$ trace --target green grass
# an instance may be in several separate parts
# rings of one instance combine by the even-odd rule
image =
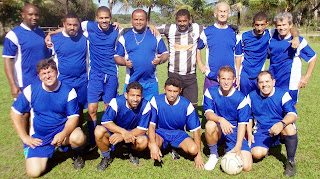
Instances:
[[[163,157],[164,164],[162,168],[153,167],[153,161],[149,159],[141,159],[139,165],[134,166],[126,160],[117,157],[108,169],[102,172],[97,172],[96,167],[100,160],[98,153],[90,155],[85,157],[86,161],[85,167],[79,171],[75,171],[72,165],[71,152],[55,155],[50,162],[48,171],[42,178],[111,178],[208,178],[216,177],[223,178],[229,178],[233,177],[225,174],[217,167],[212,171],[204,171],[195,169],[193,161],[183,158],[179,160],[172,160],[170,155],[168,154]],[[319,135],[320,123],[316,120],[319,120],[320,116],[319,108],[320,104],[320,93],[318,89],[320,82],[320,78],[319,63],[318,63],[308,84],[307,88],[301,90],[299,95],[298,112],[299,117],[297,121],[299,140],[298,148],[296,156],[297,172],[296,178],[320,178],[320,140]],[[0,144],[1,148],[0,153],[0,174],[1,178],[27,178],[24,166],[25,164],[21,142],[16,134],[9,117],[10,107],[13,101],[10,90],[4,71],[0,70],[0,97],[1,101],[0,110],[0,119],[2,124],[0,127]],[[286,157],[285,145],[272,149],[269,156],[262,161],[254,164],[251,172],[243,172],[236,176],[236,178],[283,178],[283,167]],[[160,93],[162,93],[162,88],[167,77],[167,64],[163,64],[158,67],[158,73]],[[202,91],[204,76],[198,72],[197,75],[199,87],[199,106],[202,102]],[[119,89],[120,95],[123,90],[125,68],[120,66],[120,71],[119,80],[120,84]],[[320,43],[312,43],[311,47],[316,50],[316,54],[320,54]],[[0,58],[0,64],[3,70],[3,58]],[[100,104],[99,111],[101,116],[103,107]],[[308,64],[304,62],[304,72]],[[205,163],[208,159],[203,153]],[[2,55],[2,46],[0,46],[0,51]]]

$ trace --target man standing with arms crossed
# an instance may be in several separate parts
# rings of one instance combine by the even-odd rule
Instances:
[[[127,73],[125,81],[125,90],[127,84],[131,82],[136,81],[140,83],[143,87],[143,95],[145,99],[150,100],[153,96],[158,94],[158,82],[156,72],[156,66],[166,61],[168,57],[167,49],[161,37],[155,37],[147,27],[147,15],[145,11],[141,9],[136,9],[132,14],[132,23],[133,29],[127,32],[119,38],[116,51],[115,59],[119,64],[127,66]],[[123,58],[128,54],[128,60]]]

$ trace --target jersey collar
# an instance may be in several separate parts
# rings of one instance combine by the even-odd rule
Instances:
[[[134,28],[132,28],[132,30],[135,34],[139,34],[137,31],[136,32]],[[144,32],[142,32],[142,34],[149,29],[147,28],[149,27],[146,27]]]
[[[53,92],[57,91],[60,87],[61,86],[61,82],[59,81],[58,80],[58,84],[56,88],[52,91],[48,91],[46,90],[43,82],[42,83],[42,87],[45,91],[49,92]]]
[[[273,95],[275,92],[275,87],[273,87],[273,89],[269,96],[268,97],[274,96]],[[262,93],[260,90],[260,95],[263,97],[265,97]]]
[[[232,96],[234,94],[235,90],[235,89],[233,86],[232,88],[228,95],[226,96],[228,97]],[[219,87],[219,94],[223,96],[223,94],[221,90],[221,87]]]
[[[251,31],[253,36],[257,37],[258,36],[254,33],[254,29],[252,30]],[[266,29],[263,34],[262,36],[261,34],[261,38],[264,34],[265,36],[266,31]]]
[[[177,105],[179,103],[180,99],[180,95],[179,94],[176,100],[173,105]],[[165,96],[165,102],[169,105],[170,105],[166,97],[166,94]]]
[[[227,29],[228,27],[228,25],[224,26],[226,27],[220,28],[219,26],[216,22],[214,25],[214,26],[219,29]]]
[[[21,23],[20,26],[25,29],[29,31],[34,31],[31,29],[23,23]],[[35,29],[36,29],[36,28],[35,27]]]
[[[67,37],[71,37],[65,32],[65,28],[62,32],[63,36]],[[79,34],[77,32],[74,37],[75,37]]]
[[[281,40],[289,39],[291,37],[291,33],[290,33],[286,35],[284,39],[281,38],[280,34],[278,34],[278,38]]]

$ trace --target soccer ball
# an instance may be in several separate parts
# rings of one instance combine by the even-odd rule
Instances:
[[[221,160],[221,167],[225,173],[232,175],[235,175],[240,173],[243,169],[243,162],[240,156],[236,155],[236,153],[228,153],[224,155]]]

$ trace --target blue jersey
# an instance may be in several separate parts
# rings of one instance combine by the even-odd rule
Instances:
[[[263,70],[264,69],[264,65],[268,55],[268,51],[269,43],[271,37],[274,32],[274,29],[270,30],[266,29],[263,35],[262,36],[258,36],[254,33],[254,29],[246,32],[241,35],[241,39],[239,44],[238,42],[238,47],[242,52],[244,54],[244,58],[242,62],[242,67],[241,76],[253,79],[257,77],[259,72]]]
[[[20,87],[25,87],[32,83],[36,81],[40,82],[37,74],[36,67],[37,63],[41,60],[51,57],[49,51],[46,47],[44,40],[45,36],[44,32],[40,29],[36,28],[32,30],[21,22],[20,26],[15,27],[14,29],[7,33],[4,44],[3,49],[3,53],[2,57],[7,58],[14,58],[14,75],[16,84]]]
[[[31,112],[31,124],[30,135],[34,138],[38,138],[42,140],[42,145],[46,145],[51,143],[51,141],[56,133],[56,131],[60,131],[63,129],[68,118],[75,116],[79,116],[79,110],[78,106],[77,95],[74,89],[65,84],[64,84],[59,81],[59,84],[55,90],[51,92],[46,91],[42,83],[34,83],[25,88],[19,96],[12,106],[12,110],[18,114],[22,114],[26,112]]]
[[[127,101],[124,95],[121,95],[111,100],[101,120],[101,124],[104,124],[109,122],[113,122],[120,127],[125,129],[127,130],[131,130],[135,128],[138,128],[143,130],[147,130],[149,125],[151,114],[151,106],[149,102],[143,98],[137,108],[131,110],[128,106]]]
[[[245,96],[239,91],[234,88],[232,89],[228,95],[229,96],[223,96],[223,95],[220,89],[220,86],[209,87],[205,92],[203,105],[205,113],[209,111],[210,111],[221,117],[222,117],[229,121],[232,125],[237,126],[239,125],[237,124],[247,124],[251,118],[250,113],[251,115],[250,107],[247,102],[247,100]]]
[[[160,129],[173,130],[185,130],[185,126],[187,126],[190,130],[192,132],[196,130],[200,129],[200,121],[196,112],[191,102],[185,98],[179,95],[176,101],[173,105],[169,104],[165,95],[166,94],[159,94],[161,95],[154,96],[151,100],[150,102],[152,107],[152,116],[150,124],[152,125],[156,125],[156,128]]]
[[[297,49],[293,49],[288,41],[291,41],[292,39],[291,35],[287,36],[286,38],[282,40],[279,35],[277,30],[270,41],[269,49],[270,53],[270,64],[269,71],[272,72],[276,81],[276,86],[288,90],[298,90],[298,85],[300,81],[302,64],[301,59],[302,58],[309,63],[316,58],[316,54],[310,47],[305,39],[299,36],[300,44]]]
[[[156,54],[160,54],[167,53],[167,49],[161,37],[155,37],[148,28],[144,33],[140,34],[136,32],[132,29],[119,38],[119,42],[117,44],[116,54],[123,57],[128,56],[128,59],[132,61],[133,66],[131,69],[127,68],[127,73],[125,83],[128,84],[131,82],[137,81],[141,83],[153,83],[157,82],[156,70],[156,66],[152,64],[152,62],[156,56]]]
[[[54,45],[53,52],[55,56],[55,60],[57,64],[59,73],[59,80],[73,87],[78,87],[82,85],[87,82],[87,41],[85,37],[80,33],[73,37],[68,36],[64,31],[53,36],[52,37],[52,41]]]
[[[275,87],[269,97],[265,97],[261,94],[260,90],[255,90],[251,92],[248,96],[248,102],[251,107],[253,115],[253,117],[257,122],[257,128],[265,129],[267,130],[271,128],[274,124],[279,122],[283,119],[286,114],[291,113],[297,115],[296,109],[293,102],[291,97],[288,92],[280,88]]]
[[[217,80],[218,71],[221,67],[226,65],[231,66],[235,71],[235,56],[241,56],[241,51],[236,51],[236,45],[239,41],[239,40],[231,27],[227,26],[225,29],[218,28],[216,24],[215,24],[205,29],[201,34],[198,45],[198,49],[203,49],[206,45],[206,63],[210,71],[206,72],[206,76],[210,79]]]
[[[97,22],[87,21],[83,21],[81,25],[83,31],[83,35],[86,36],[89,42],[90,64],[91,69],[98,71],[104,74],[108,74],[110,75],[117,76],[118,70],[114,58],[116,42],[118,37],[119,32],[117,29],[116,31],[114,26],[110,25],[107,31],[103,31],[99,26]]]

